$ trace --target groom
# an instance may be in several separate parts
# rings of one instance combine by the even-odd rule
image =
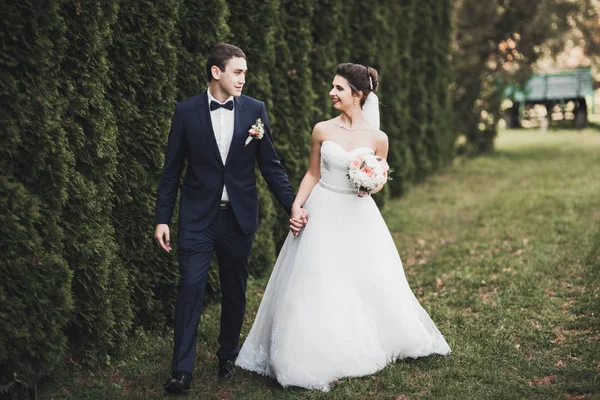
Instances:
[[[258,227],[258,202],[255,173],[256,162],[271,191],[290,215],[295,195],[274,148],[264,103],[242,94],[247,69],[246,56],[240,48],[229,44],[219,44],[213,48],[207,59],[206,68],[210,84],[207,91],[180,102],[175,106],[162,175],[158,190],[155,219],[156,227],[154,237],[160,247],[167,252],[171,252],[169,224],[177,197],[183,165],[187,158],[187,169],[181,190],[178,239],[178,256],[180,276],[175,311],[174,349],[171,367],[173,373],[164,385],[165,392],[180,393],[189,390],[194,364],[198,326],[202,310],[206,284],[213,253],[217,256],[222,294],[222,305],[218,355],[219,363],[218,376],[227,379],[233,376],[233,362],[239,351],[239,338],[246,306],[245,290],[248,273],[248,261],[254,234]],[[291,216],[290,227],[296,236],[306,222],[306,213]],[[264,125],[264,135],[260,138],[249,134],[261,121]]]

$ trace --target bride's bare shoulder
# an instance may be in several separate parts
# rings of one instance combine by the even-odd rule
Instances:
[[[386,133],[380,130],[376,130],[374,133],[374,137],[375,143],[377,149],[382,149],[386,148],[386,153],[389,145],[388,137]]]
[[[377,141],[388,141],[388,137],[386,133],[380,130],[375,130],[374,134]]]
[[[313,130],[313,136],[315,135],[320,136],[324,135],[328,128],[329,127],[330,129],[331,125],[340,117],[336,117],[331,119],[318,122],[314,127]]]
[[[338,116],[331,119],[326,120],[318,122],[314,127],[314,129],[324,129],[329,125],[335,124],[339,119],[340,117]]]

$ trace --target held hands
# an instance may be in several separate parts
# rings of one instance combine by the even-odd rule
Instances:
[[[306,225],[308,221],[308,213],[304,208],[294,206],[292,208],[292,212],[290,220],[290,229],[294,236],[299,236],[300,232]]]
[[[298,236],[300,232],[308,222],[308,212],[304,209],[300,207],[294,207],[292,210],[292,214],[290,220],[290,229],[295,236]],[[154,238],[160,248],[169,253],[173,250],[170,244],[170,232],[168,224],[158,224],[155,229]]]
[[[158,245],[165,251],[169,253],[172,249],[170,245],[170,235],[169,226],[166,224],[158,224],[155,229],[154,238]]]

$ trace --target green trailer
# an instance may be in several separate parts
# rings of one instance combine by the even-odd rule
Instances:
[[[546,106],[548,122],[552,120],[552,111],[558,104],[564,112],[566,103],[573,102],[575,106],[573,111],[574,117],[574,126],[581,129],[588,124],[586,96],[592,96],[592,107],[594,107],[594,93],[590,68],[582,68],[574,70],[555,73],[533,74],[523,86],[511,85],[504,90],[504,97],[512,100],[513,106],[505,111],[505,119],[507,128],[520,128],[524,110],[535,105],[542,105]]]

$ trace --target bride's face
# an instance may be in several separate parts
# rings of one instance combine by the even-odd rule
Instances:
[[[346,78],[336,75],[332,83],[332,89],[329,93],[330,97],[331,96],[334,108],[337,110],[343,111],[355,106],[355,99],[357,104],[360,100],[358,96],[352,94],[352,91],[348,82]]]

